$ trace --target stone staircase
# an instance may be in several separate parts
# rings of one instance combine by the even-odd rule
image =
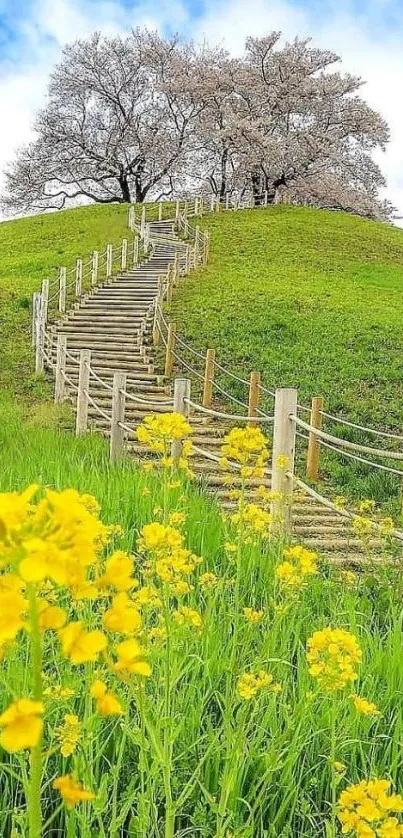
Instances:
[[[183,250],[176,247],[177,239],[172,221],[150,222],[150,233],[160,233],[172,240],[172,244],[156,245],[150,257],[136,268],[117,275],[109,282],[87,294],[60,320],[50,328],[52,358],[55,362],[57,334],[67,335],[67,350],[66,375],[76,387],[78,382],[78,353],[83,349],[91,350],[91,365],[89,419],[90,426],[108,436],[110,427],[106,414],[111,416],[113,375],[116,370],[127,372],[126,393],[141,399],[141,403],[126,398],[125,423],[136,427],[147,414],[173,409],[166,403],[172,395],[172,387],[157,368],[152,338],[153,316],[152,308],[158,290],[159,278],[167,273],[168,265],[173,263],[176,255],[183,267]],[[352,535],[349,522],[306,495],[296,491],[293,503],[293,538],[343,564],[362,563],[366,548],[376,551],[380,542],[374,538],[364,550],[363,543]],[[231,510],[235,505],[219,464],[196,453],[192,460],[192,468],[205,490],[213,495],[225,510]],[[234,423],[203,416],[192,416],[193,444],[212,454],[218,455],[222,438]],[[137,458],[152,456],[133,437],[126,442],[127,452]],[[269,479],[248,481],[248,490],[252,501],[254,489],[261,485],[269,486]],[[233,474],[233,489],[240,483],[239,475]],[[75,392],[72,386],[69,394],[75,403]]]

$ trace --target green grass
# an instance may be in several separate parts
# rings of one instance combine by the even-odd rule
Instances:
[[[143,641],[154,670],[141,692],[137,675],[120,682],[104,661],[74,667],[61,656],[58,640],[51,632],[44,636],[44,682],[72,687],[75,695],[63,701],[46,701],[44,750],[47,755],[41,795],[45,820],[51,819],[43,838],[75,838],[184,838],[188,835],[207,838],[334,838],[330,830],[332,701],[308,674],[305,652],[307,638],[316,630],[331,624],[355,633],[364,652],[355,691],[376,702],[383,715],[377,718],[362,717],[353,708],[348,689],[336,695],[336,759],[346,765],[344,774],[337,778],[337,793],[351,782],[370,777],[389,777],[398,791],[403,789],[402,724],[401,703],[403,694],[401,601],[403,593],[401,571],[381,568],[357,577],[352,585],[341,584],[337,570],[332,571],[324,564],[283,614],[272,607],[274,602],[286,604],[275,582],[274,570],[281,554],[281,544],[245,544],[240,531],[237,559],[223,548],[226,539],[235,540],[212,503],[189,488],[174,490],[165,510],[178,509],[186,513],[185,542],[202,557],[202,564],[191,577],[194,589],[179,601],[199,610],[204,621],[200,632],[170,624],[170,645]],[[61,418],[66,425],[70,418],[41,406],[24,418],[21,409],[0,413],[0,443],[3,457],[0,491],[23,488],[33,481],[60,489],[73,486],[84,492],[93,492],[101,503],[103,521],[121,523],[125,532],[114,546],[136,551],[139,527],[159,517],[164,495],[160,479],[140,472],[127,461],[114,468],[108,463],[106,443],[95,434],[79,440],[56,426]],[[28,838],[26,803],[28,756],[26,751],[11,755],[1,752],[0,793],[0,832],[5,835]],[[7,706],[13,697],[32,693],[28,634],[19,632],[16,646],[7,649],[1,665],[2,693],[0,710]],[[58,797],[51,787],[55,775],[72,771],[98,795],[93,804],[58,810]],[[126,709],[123,718],[98,718],[88,692],[95,672],[113,688]],[[249,702],[240,702],[235,685],[243,672],[268,670],[282,686],[281,694],[262,693]],[[77,753],[63,760],[58,752],[55,731],[66,713],[76,713],[84,726]],[[105,603],[70,602],[63,588],[54,595],[69,611],[70,619],[83,619],[87,627],[98,627]],[[208,569],[219,576],[218,588],[203,592],[197,578]],[[264,622],[253,627],[243,617],[244,606],[264,610]],[[170,791],[175,811],[174,828],[168,824],[166,803]],[[144,611],[144,628],[154,625],[158,611]],[[137,556],[135,576],[141,576],[142,559]],[[110,635],[111,649],[123,637]],[[175,597],[169,597],[171,611],[179,605]]]
[[[376,426],[402,429],[403,377],[403,231],[339,213],[281,206],[270,209],[208,215],[201,222],[211,231],[210,263],[204,270],[190,275],[176,296],[173,310],[178,329],[197,349],[215,348],[220,361],[245,378],[252,369],[260,371],[266,387],[298,387],[300,403],[306,404],[314,394],[324,396],[327,409]],[[236,394],[246,396],[241,386]]]
[[[49,392],[44,382],[33,374],[33,359],[30,341],[30,310],[33,291],[40,290],[42,280],[46,278],[53,279],[60,265],[72,267],[79,256],[87,258],[93,249],[104,249],[107,243],[118,244],[127,233],[127,207],[114,206],[94,206],[3,222],[0,226],[0,326],[1,334],[0,357],[0,391],[2,395],[32,401],[45,397]]]

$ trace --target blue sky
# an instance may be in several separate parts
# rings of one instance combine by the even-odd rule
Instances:
[[[388,179],[388,194],[403,214],[403,110],[400,103],[403,86],[403,0],[0,0],[0,107],[3,128],[0,138],[0,170],[18,146],[29,138],[33,115],[44,99],[48,74],[65,43],[91,33],[95,28],[109,34],[123,31],[137,25],[148,25],[166,33],[174,31],[199,39],[205,36],[211,41],[221,43],[234,53],[241,53],[245,35],[261,35],[274,29],[283,31],[285,38],[290,39],[297,35],[311,35],[317,44],[334,50],[342,56],[344,69],[360,75],[368,82],[361,92],[372,105],[383,113],[391,127],[392,141],[386,154],[379,157]]]

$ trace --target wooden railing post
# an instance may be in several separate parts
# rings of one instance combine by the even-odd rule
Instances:
[[[83,266],[82,259],[78,258],[76,261],[75,289],[75,294],[76,298],[80,298],[82,294],[82,288]]]
[[[56,363],[55,376],[55,381],[54,400],[56,404],[64,400],[66,390],[65,374],[66,362],[67,335],[59,333],[57,336]]]
[[[229,193],[227,193],[225,203],[225,207],[227,211],[229,208],[230,197]]]
[[[318,437],[313,432],[309,432],[309,436],[307,458],[307,477],[313,481],[318,481],[319,471],[320,442]],[[324,404],[324,400],[323,397],[312,397],[311,407],[310,424],[321,431],[323,422],[322,412]]]
[[[260,373],[256,371],[252,371],[250,377],[249,399],[248,408],[248,416],[251,418],[256,418],[258,414],[258,410],[260,398]],[[257,424],[253,422],[252,424]]]
[[[36,343],[37,327],[37,320],[40,315],[41,301],[41,292],[37,291],[38,292],[34,292],[32,300],[32,327],[31,331],[32,339],[32,346],[34,347]]]
[[[90,375],[91,351],[87,349],[80,350],[79,374],[77,398],[76,419],[76,436],[80,436],[87,431],[88,419],[88,403]]]
[[[115,371],[113,377],[112,406],[110,438],[110,461],[115,464],[121,457],[123,452],[124,438],[124,430],[122,426],[124,422],[125,414],[125,393],[127,376],[127,372]]]
[[[146,207],[144,203],[142,207],[141,218],[140,231],[140,235],[143,240],[144,237],[146,221]]]
[[[127,259],[128,245],[128,241],[125,237],[122,241],[121,260],[121,269],[122,271],[126,271],[127,267]]]
[[[203,398],[202,405],[205,407],[211,407],[213,396],[214,367],[215,355],[215,349],[208,349],[206,353],[205,369],[203,391]]]
[[[174,265],[169,263],[167,271],[167,301],[169,304],[172,300],[173,295],[174,275]]]
[[[172,373],[174,362],[174,354],[173,354],[175,347],[175,323],[170,323],[168,327],[167,343],[166,347],[165,370],[165,376],[169,377]]]
[[[128,211],[128,227],[131,232],[134,232],[135,226],[135,207],[131,206]]]
[[[189,272],[190,270],[190,261],[191,257],[190,250],[190,245],[186,245],[185,260],[185,272],[186,276]]]
[[[272,501],[271,510],[273,521],[273,531],[280,533],[290,533],[291,525],[293,482],[295,450],[296,428],[295,420],[290,417],[297,415],[297,393],[295,389],[288,388],[276,390],[275,399],[272,465],[272,480],[271,487],[273,492],[279,493],[279,499]]]
[[[48,319],[49,292],[49,281],[50,280],[46,279],[42,281],[40,300],[43,323],[45,327]]]
[[[106,247],[106,279],[110,279],[112,275],[113,257],[113,248],[112,244],[108,244]]]
[[[195,251],[195,267],[197,267],[199,263],[200,255],[200,227],[196,225],[195,234],[195,243],[194,247]]]
[[[163,217],[163,205],[162,201],[159,202],[158,211],[158,220],[161,221],[162,221]]]
[[[139,262],[139,237],[137,234],[134,238],[133,243],[133,267],[137,266]]]
[[[175,286],[178,284],[179,280],[179,255],[176,251],[173,266],[173,285]]]
[[[59,313],[65,313],[66,309],[66,267],[61,267],[59,271]]]
[[[173,404],[174,412],[178,413],[188,418],[190,410],[188,402],[190,398],[191,388],[191,383],[189,379],[176,378],[174,384],[174,402]],[[172,442],[171,449],[171,454],[174,467],[177,466],[182,453],[182,440],[176,440]]]
[[[210,211],[213,212],[214,212],[215,206],[215,197],[213,194],[211,197],[210,207]]]
[[[93,286],[97,285],[98,277],[99,252],[94,250],[92,254],[91,275],[91,285]]]
[[[42,294],[39,305],[38,315],[36,321],[35,353],[35,369],[36,373],[42,373],[44,369],[44,332],[45,326]]]

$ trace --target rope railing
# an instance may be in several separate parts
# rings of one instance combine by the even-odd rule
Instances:
[[[248,415],[231,414],[218,411],[212,408],[207,408],[200,404],[189,399],[185,399],[184,403],[196,411],[213,417],[237,421],[252,423],[266,422],[270,423],[274,423],[274,417],[270,417],[265,415],[258,417],[252,417]]]
[[[389,451],[359,444],[327,433],[301,419],[296,414],[289,417],[294,420],[296,424],[320,439],[340,447],[389,459],[403,461],[403,452]]]

